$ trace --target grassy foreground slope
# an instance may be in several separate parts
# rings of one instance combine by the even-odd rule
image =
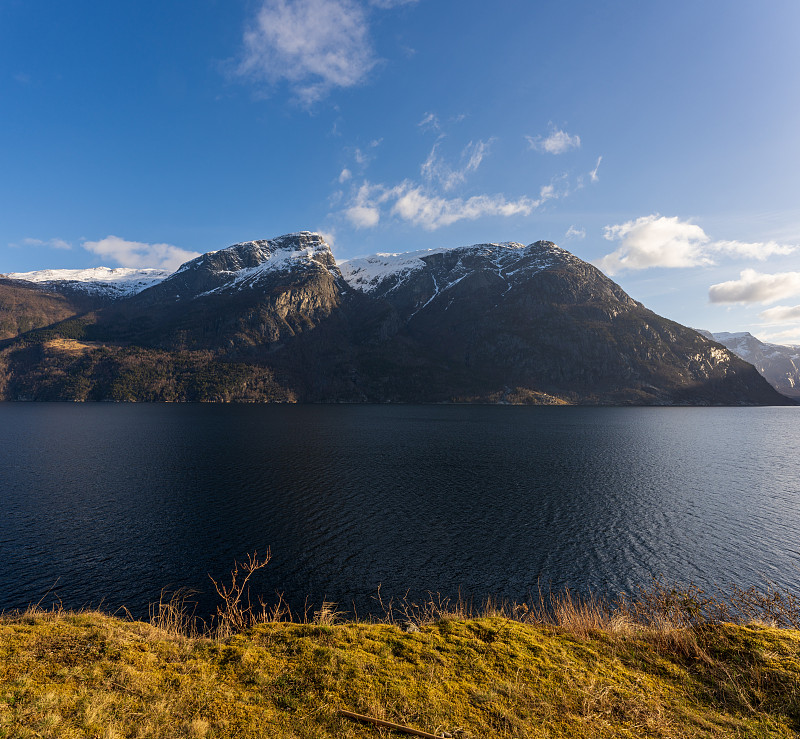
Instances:
[[[599,630],[526,623],[503,617],[441,619],[412,631],[387,623],[264,623],[225,639],[190,638],[147,623],[122,620],[97,613],[34,613],[0,618],[0,737],[275,737],[399,737],[403,735],[338,716],[339,708],[366,714],[439,735],[476,739],[480,737],[794,737],[800,732],[800,631],[758,625],[720,624],[678,629],[640,628],[622,624]]]

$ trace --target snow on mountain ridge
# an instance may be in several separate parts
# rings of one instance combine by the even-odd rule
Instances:
[[[317,268],[322,267],[332,271],[338,278],[339,274],[330,247],[319,234],[305,231],[285,235],[271,239],[241,242],[217,251],[209,252],[186,263],[175,273],[176,277],[194,272],[209,274],[212,286],[194,296],[197,297],[254,287],[259,284],[262,278],[276,273]]]
[[[749,362],[780,392],[791,397],[800,397],[800,357],[797,346],[772,344],[760,340],[748,332],[719,332],[713,333],[702,331],[703,335],[716,341],[744,360]]]
[[[60,286],[67,286],[77,291],[89,294],[101,294],[117,298],[133,295],[164,280],[171,273],[164,270],[148,268],[144,269],[120,267],[116,268],[98,267],[82,269],[47,269],[28,272],[17,272],[4,274],[0,276],[9,279],[36,283],[46,288],[52,288]]]
[[[408,275],[426,267],[425,258],[439,254],[458,254],[479,255],[488,257],[501,276],[507,276],[515,273],[504,271],[509,262],[514,262],[534,248],[547,250],[551,259],[546,258],[531,266],[541,269],[551,266],[559,259],[574,258],[570,253],[550,242],[537,242],[526,246],[517,242],[501,242],[477,244],[467,246],[438,248],[401,253],[380,253],[366,257],[344,260],[338,263],[341,273],[350,286],[363,292],[372,292],[377,289],[387,280],[393,279],[397,281],[393,289],[399,286]]]
[[[310,267],[315,263],[341,275],[350,286],[363,292],[372,292],[389,280],[395,280],[394,290],[411,274],[426,267],[426,258],[440,254],[486,257],[501,277],[508,277],[520,270],[509,270],[518,260],[530,254],[535,258],[518,269],[539,271],[565,259],[576,259],[572,254],[550,242],[541,241],[527,246],[517,242],[483,243],[464,246],[435,248],[398,253],[379,253],[360,258],[336,260],[324,237],[315,232],[299,231],[269,239],[240,242],[222,249],[208,252],[185,263],[174,273],[156,269],[112,268],[102,267],[86,269],[41,270],[24,273],[11,273],[3,277],[38,283],[45,287],[67,286],[71,289],[116,298],[131,296],[165,280],[194,269],[210,269],[224,278],[224,283],[205,291],[202,295],[255,286],[265,274]],[[460,281],[470,269],[459,260],[448,284],[437,285],[437,293]]]

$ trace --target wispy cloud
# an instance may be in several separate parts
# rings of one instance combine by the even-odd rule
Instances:
[[[335,248],[335,231],[331,230],[326,230],[316,229],[316,232],[320,234],[324,240],[331,248],[333,251]]]
[[[550,133],[546,136],[527,136],[525,137],[529,144],[530,148],[543,152],[553,154],[560,154],[570,150],[580,147],[581,141],[579,135],[571,135],[565,131],[551,127]]]
[[[607,240],[620,242],[620,247],[594,263],[607,274],[613,275],[626,270],[641,270],[655,267],[670,268],[683,268],[715,264],[718,256],[733,258],[749,258],[762,261],[773,255],[787,255],[798,249],[797,245],[781,245],[771,241],[767,242],[713,241],[700,226],[676,217],[666,217],[655,214],[621,224],[604,227],[604,236]]]
[[[794,306],[776,306],[759,313],[759,318],[765,322],[777,324],[784,323],[791,321],[800,321],[800,305]]]
[[[759,338],[764,342],[782,345],[791,345],[796,346],[800,345],[800,327],[795,327],[774,333],[759,334]]]
[[[414,4],[419,0],[369,0],[370,5],[383,9],[388,9],[399,6]]]
[[[529,215],[546,201],[558,196],[557,191],[548,186],[542,187],[538,198],[522,197],[510,200],[501,194],[485,194],[472,196],[467,198],[445,197],[417,183],[407,180],[393,187],[365,182],[359,187],[344,214],[356,228],[370,228],[378,225],[384,215],[392,216],[431,231],[465,220],[473,220],[488,216],[500,216]]]
[[[367,15],[363,5],[353,0],[263,0],[254,20],[244,35],[244,51],[238,70],[240,75],[274,85],[282,80],[286,81],[298,100],[309,105],[323,98],[334,88],[346,88],[363,83],[377,62],[370,39]]]
[[[424,130],[427,129],[440,130],[440,124],[437,115],[431,112],[426,112],[423,117],[417,125],[420,128]]]
[[[437,151],[442,138],[434,144],[426,161],[421,165],[420,172],[424,180],[431,182],[438,182],[444,190],[448,191],[465,182],[470,173],[476,171],[487,154],[492,140],[474,142],[470,141],[461,153],[459,166],[453,167],[440,156]]]
[[[710,244],[710,249],[723,255],[742,258],[752,258],[762,262],[770,256],[779,255],[789,255],[799,248],[795,245],[782,245],[773,241],[761,242],[719,241],[715,241]]]
[[[381,216],[380,207],[384,193],[382,187],[376,187],[365,181],[358,189],[349,206],[345,211],[345,215],[356,228],[371,228],[378,224]]]
[[[740,279],[712,285],[709,289],[709,298],[712,303],[741,303],[745,304],[758,303],[766,304],[790,297],[800,295],[800,272],[787,272],[771,274],[760,273],[749,268],[740,272]]]
[[[185,262],[198,256],[199,253],[186,250],[169,244],[161,243],[152,244],[125,240],[116,236],[110,235],[98,241],[85,241],[81,244],[85,249],[104,258],[114,260],[122,267],[149,268],[157,268],[174,271]]]
[[[9,244],[9,246],[17,248],[22,246],[39,247],[46,247],[64,250],[68,250],[72,248],[72,245],[68,242],[62,239],[56,238],[45,240],[34,238],[24,238],[21,242]]]
[[[420,187],[407,182],[392,191],[391,196],[395,198],[391,212],[403,219],[428,230],[435,230],[441,227],[451,225],[462,220],[473,220],[486,216],[498,216],[529,215],[542,202],[525,197],[510,201],[501,195],[478,195],[466,199],[456,198],[444,198],[439,196],[426,194]]]
[[[594,169],[589,172],[590,179],[592,183],[596,183],[599,179],[598,175],[598,171],[603,158],[602,156],[599,156],[596,163]]]
[[[489,217],[528,216],[548,201],[568,196],[571,187],[568,175],[562,174],[540,187],[538,196],[524,195],[511,199],[502,193],[487,193],[456,196],[452,193],[466,183],[472,174],[477,171],[490,152],[494,139],[471,141],[464,146],[455,161],[449,161],[440,153],[448,135],[440,132],[427,157],[419,166],[419,179],[405,179],[398,184],[378,183],[365,179],[349,184],[349,196],[341,189],[332,194],[331,201],[351,224],[359,229],[372,228],[388,220],[401,221],[432,231],[463,221]],[[440,129],[440,122],[434,113],[426,112],[417,126]],[[359,161],[360,150],[356,150],[356,160]]]
[[[347,168],[343,168],[340,173],[338,179],[339,183],[344,183],[352,178],[352,172]]]
[[[570,239],[584,239],[586,235],[585,229],[581,228],[577,228],[571,225],[568,229],[565,235],[565,238]]]

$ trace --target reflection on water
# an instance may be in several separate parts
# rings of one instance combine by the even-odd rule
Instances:
[[[201,609],[211,609],[209,574],[224,578],[235,558],[271,548],[274,559],[255,584],[259,592],[282,591],[293,605],[330,599],[362,614],[374,609],[379,584],[384,595],[437,591],[447,595],[523,597],[541,582],[615,594],[656,575],[704,584],[753,584],[767,579],[795,589],[800,583],[800,462],[797,457],[799,408],[543,408],[451,406],[259,406],[0,404],[0,611],[38,601],[52,585],[67,607],[125,605],[142,616],[164,586],[199,589]]]

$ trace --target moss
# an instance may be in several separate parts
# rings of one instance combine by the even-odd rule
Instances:
[[[412,634],[388,624],[346,623],[326,626],[268,622],[222,642],[170,635],[144,623],[123,621],[99,614],[62,614],[0,620],[0,737],[369,737],[381,735],[376,729],[338,717],[337,710],[346,709],[438,733],[446,731],[457,737],[574,737],[795,736],[800,724],[800,632],[756,626],[704,627],[691,654],[647,633],[574,635],[552,627],[532,626],[501,618],[454,620],[424,626]]]

